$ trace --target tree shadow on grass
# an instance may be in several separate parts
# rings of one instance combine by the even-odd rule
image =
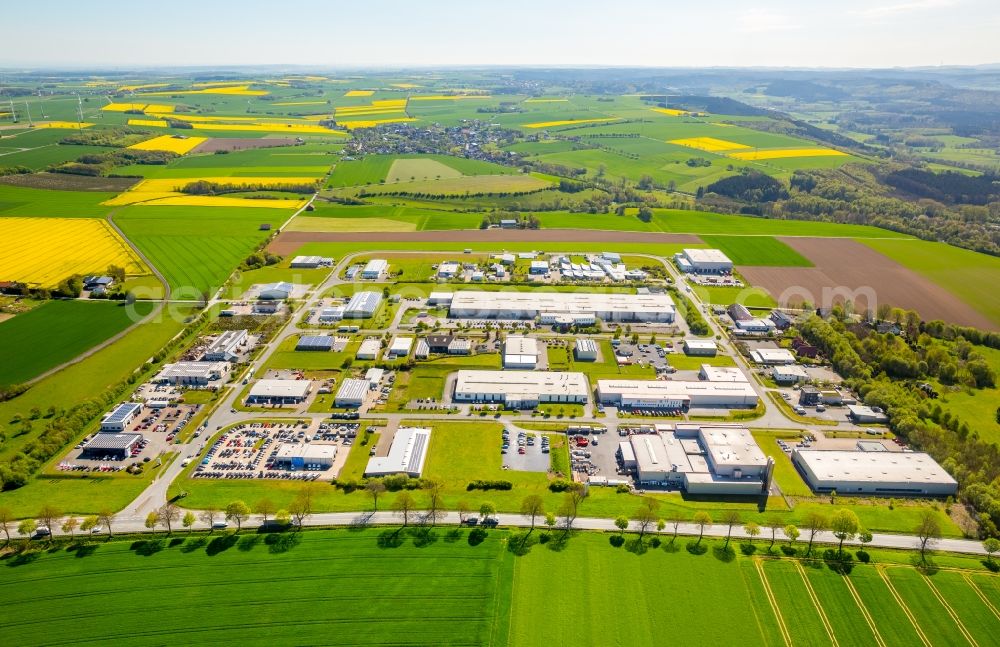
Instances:
[[[546,547],[550,550],[556,552],[560,552],[566,549],[572,536],[572,531],[564,531],[560,532],[551,533],[550,539],[544,542]]]
[[[257,534],[252,535],[246,535],[240,538],[237,544],[237,549],[243,552],[247,552],[256,547],[261,540],[261,536]]]
[[[410,535],[413,541],[414,546],[420,548],[429,546],[436,542],[439,537],[437,532],[432,527],[424,526],[418,526],[410,529]]]
[[[377,546],[384,549],[397,548],[403,544],[405,539],[402,532],[402,528],[398,528],[396,529],[387,529],[380,533],[377,539]]]
[[[206,554],[209,556],[214,556],[231,548],[237,543],[238,537],[234,534],[223,534],[211,540],[206,547]]]
[[[680,551],[680,545],[673,539],[662,543],[662,548],[665,552],[670,553],[675,553]]]
[[[132,543],[130,547],[137,555],[144,556],[151,556],[161,551],[165,548],[165,544],[164,540],[156,538],[158,539],[139,540]]]
[[[746,543],[740,543],[740,550],[743,554],[747,556],[751,556],[755,554],[758,550],[758,546],[754,544]]]
[[[704,555],[708,550],[708,546],[704,543],[700,543],[693,541],[686,543],[686,551],[693,555]]]
[[[203,537],[193,538],[187,539],[180,549],[181,552],[186,553],[191,553],[203,547],[205,547],[208,542],[207,538]]]
[[[619,534],[613,534],[608,537],[609,544],[613,547],[618,548],[623,547],[625,540],[623,536]]]
[[[940,568],[936,563],[931,554],[927,554],[922,557],[918,552],[910,556],[910,561],[912,565],[926,575],[930,576],[939,572]]]
[[[170,541],[168,547],[173,548],[179,545],[182,545],[186,540],[182,537],[173,537]]]
[[[7,566],[12,567],[24,566],[34,562],[40,557],[41,553],[37,551],[25,550],[10,554],[9,554],[3,558],[7,561]]]
[[[94,554],[98,548],[97,544],[79,542],[67,546],[66,551],[74,553],[76,557],[81,558],[88,557]]]
[[[727,563],[734,561],[736,553],[732,546],[727,546],[724,545],[720,546],[714,546],[712,550],[713,556],[720,561]]]
[[[650,549],[643,539],[637,537],[633,539],[625,542],[625,547],[628,552],[638,555],[643,555]]]
[[[297,533],[274,533],[266,536],[265,543],[268,547],[269,552],[273,554],[277,554],[286,552],[297,546],[301,543],[301,534]]]
[[[478,546],[487,538],[488,534],[486,530],[481,528],[475,528],[469,532],[467,541],[470,546]]]
[[[523,531],[514,534],[510,536],[507,547],[508,551],[517,556],[522,556],[526,555],[531,551],[532,547],[540,542],[540,537],[536,534],[532,532]]]
[[[464,535],[463,531],[458,528],[451,528],[445,533],[444,538],[445,543],[455,543],[459,541]]]

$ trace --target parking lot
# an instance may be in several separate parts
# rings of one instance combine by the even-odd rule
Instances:
[[[318,423],[292,422],[254,422],[236,426],[223,432],[209,448],[193,473],[192,477],[209,478],[242,479],[264,478],[292,480],[332,480],[339,471],[360,429],[360,423],[342,423],[326,422]],[[331,467],[306,466],[302,471],[280,468],[274,464],[279,448],[289,445],[298,448],[308,445],[325,445],[338,447],[336,456]]]
[[[142,411],[123,433],[140,433],[144,438],[139,447],[127,458],[123,460],[110,456],[95,458],[81,458],[84,446],[100,431],[89,435],[76,445],[56,467],[61,471],[100,472],[114,472],[127,470],[141,464],[153,462],[166,451],[173,442],[177,433],[184,429],[201,405],[177,405],[159,409],[144,407]]]
[[[501,450],[504,468],[517,471],[546,472],[550,469],[550,442],[547,436],[537,432],[511,431],[505,428],[501,435]]]
[[[659,372],[667,371],[669,366],[668,359],[669,354],[662,344],[648,344],[644,343],[634,344],[623,342],[616,344],[613,340],[612,344],[620,363],[624,363],[621,358],[632,364],[640,366],[651,366]]]

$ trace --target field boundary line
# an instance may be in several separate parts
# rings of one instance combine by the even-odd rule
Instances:
[[[873,633],[877,643],[882,647],[887,647],[886,644],[869,612],[865,606],[859,594],[848,576],[844,576],[843,580],[861,612]]]
[[[922,642],[928,647],[932,647],[932,644],[917,622],[915,617],[891,582],[884,569],[881,565],[876,567],[876,571],[882,579],[900,607],[911,623]]]
[[[975,639],[969,632],[957,614],[928,576],[924,575],[923,577],[929,588],[955,623],[959,630],[969,643],[975,647],[978,647],[978,643]]]
[[[796,567],[806,587],[807,592],[817,611],[832,643],[835,647],[839,647],[839,642],[834,633],[833,628],[821,605],[817,595],[810,582],[805,571],[800,562],[795,562]]]
[[[963,573],[963,577],[970,586],[995,616],[1000,620],[1000,612],[988,597],[981,590],[968,573]]]
[[[755,559],[754,563],[769,602],[776,617],[781,634],[786,645],[791,647],[792,643],[789,631],[782,615],[778,604],[765,574],[762,559]]]

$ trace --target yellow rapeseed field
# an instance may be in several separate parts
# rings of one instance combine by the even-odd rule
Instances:
[[[652,108],[651,111],[672,116],[685,116],[691,113],[687,111],[679,110],[675,109],[663,108]]]
[[[760,150],[730,153],[728,157],[744,161],[753,161],[799,157],[840,156],[848,155],[847,154],[837,150],[822,148],[802,148],[800,149],[784,149]]]
[[[186,154],[202,143],[208,140],[204,137],[185,137],[170,135],[163,135],[130,146],[127,148],[140,150],[173,152],[182,155]]]
[[[126,124],[132,126],[165,128],[169,126],[168,122],[160,120],[138,119],[129,119]]]
[[[343,95],[346,97],[368,97],[373,95],[375,91],[369,90],[350,90]]]
[[[115,112],[138,111],[144,110],[147,104],[143,103],[112,103],[101,107],[101,111]]]
[[[169,86],[169,83],[148,83],[150,84],[130,85],[119,86],[118,91],[123,92],[134,92],[138,90],[152,89]]]
[[[554,127],[590,123],[608,122],[622,119],[618,117],[611,117],[609,118],[577,119],[542,122],[524,124],[523,127],[533,129]]]
[[[175,106],[166,104],[147,104],[143,110],[146,114],[169,114],[174,112]]]
[[[672,140],[666,142],[673,144],[710,152],[743,149],[749,149],[750,146],[716,138],[710,137],[697,137]]]
[[[138,257],[104,220],[85,218],[28,218],[13,217],[4,219],[4,236],[0,237],[0,277],[4,280],[20,281],[40,287],[54,287],[62,280],[74,274],[102,273],[112,264],[122,266],[129,275],[147,274],[148,270]]]
[[[412,89],[422,87],[417,84],[411,83],[394,83],[390,86],[402,89]]]
[[[297,208],[304,204],[303,200],[265,199],[255,199],[239,197],[213,196],[198,196],[181,193],[180,189],[193,182],[202,181],[220,184],[240,186],[261,185],[311,185],[317,182],[316,177],[200,177],[196,178],[160,178],[143,180],[127,191],[101,204],[108,206],[123,206],[127,205],[244,207],[275,208]]]
[[[49,121],[51,122],[39,123],[35,123],[34,128],[70,129],[88,128],[93,126],[95,124],[84,122],[80,123],[76,122],[60,121]]]
[[[375,120],[362,120],[338,122],[338,125],[345,127],[351,130],[362,128],[372,128],[382,124],[399,123],[406,123],[416,121],[416,119],[411,117],[403,117],[399,118],[395,118]]]
[[[143,96],[160,96],[185,95],[210,95],[214,94],[223,95],[254,96],[264,96],[270,93],[265,90],[253,90],[249,89],[249,84],[244,85],[235,85],[216,87],[208,87],[201,89],[143,93]]]
[[[273,123],[239,124],[199,123],[192,123],[194,129],[210,131],[234,131],[265,132],[299,134],[316,134],[346,136],[344,132],[329,129],[323,126],[311,124]]]

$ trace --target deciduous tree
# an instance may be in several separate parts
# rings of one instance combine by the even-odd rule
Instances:
[[[830,527],[835,537],[839,540],[838,551],[838,555],[842,556],[843,552],[843,544],[846,540],[853,539],[860,528],[860,523],[854,512],[848,509],[838,509],[832,516],[830,520]]]
[[[230,521],[234,521],[237,525],[237,534],[241,529],[242,523],[246,521],[250,515],[250,510],[246,503],[240,500],[236,500],[227,505],[225,512],[225,518]]]
[[[712,526],[712,520],[710,515],[704,511],[698,511],[693,516],[693,523],[699,527],[699,536],[696,544],[699,545],[702,540],[705,529]]]

